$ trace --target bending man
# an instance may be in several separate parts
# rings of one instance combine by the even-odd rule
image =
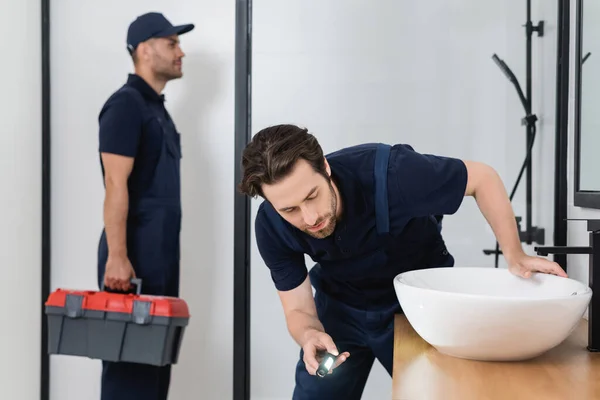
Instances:
[[[270,271],[281,300],[289,331],[301,348],[299,361],[296,367],[296,383],[293,400],[344,399],[360,399],[374,360],[378,359],[391,376],[392,372],[394,315],[401,312],[393,286],[393,277],[402,272],[416,269],[453,266],[454,260],[446,247],[439,228],[440,216],[456,213],[465,196],[472,196],[492,228],[513,274],[526,278],[536,271],[567,276],[558,264],[545,259],[526,255],[521,247],[514,215],[506,191],[497,173],[485,164],[438,156],[419,154],[407,145],[366,144],[343,149],[325,157],[316,138],[306,130],[292,125],[279,125],[264,129],[255,135],[243,154],[243,178],[239,189],[248,196],[265,198],[256,217],[255,229],[259,251]],[[314,376],[319,363],[318,352],[325,350],[338,355],[335,373],[322,379]],[[308,273],[304,260],[305,253],[318,263]],[[317,290],[313,298],[311,284]]]

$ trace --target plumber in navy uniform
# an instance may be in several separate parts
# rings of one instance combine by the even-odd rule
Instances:
[[[454,261],[443,240],[437,216],[456,213],[465,196],[473,196],[495,233],[512,273],[527,278],[535,271],[567,276],[558,264],[543,258],[527,256],[522,249],[513,212],[503,184],[495,171],[485,164],[419,153],[408,145],[364,144],[342,149],[325,157],[316,138],[305,129],[292,125],[279,125],[262,129],[245,149],[242,159],[243,178],[238,188],[248,196],[264,198],[256,216],[255,227],[257,245],[280,297],[289,332],[301,348],[295,374],[294,400],[360,399],[375,358],[392,374],[394,314],[401,312],[393,287],[393,277],[404,271],[434,267],[453,267]],[[323,350],[339,355],[332,373],[322,378],[314,376]],[[304,257],[306,253],[317,263],[308,272]],[[315,289],[314,299],[311,284]]]
[[[129,27],[127,37],[127,48],[133,60],[135,73],[129,75],[125,84],[110,96],[102,108],[99,118],[99,149],[105,188],[104,213],[104,228],[101,235],[98,253],[98,283],[107,290],[124,291],[135,289],[129,282],[134,277],[142,280],[142,293],[175,296],[179,295],[179,266],[180,252],[179,239],[181,222],[180,171],[181,148],[180,135],[165,107],[163,91],[168,81],[182,77],[182,60],[184,54],[179,44],[179,36],[194,29],[194,24],[174,26],[160,13],[148,13],[138,17]],[[170,383],[171,366],[161,367],[124,363],[103,362],[101,400],[166,400]]]

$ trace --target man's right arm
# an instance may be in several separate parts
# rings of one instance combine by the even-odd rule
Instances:
[[[310,339],[311,335],[317,332],[324,332],[324,328],[318,317],[312,291],[309,277],[307,276],[301,285],[288,291],[278,291],[279,296],[281,301],[288,329],[294,340],[303,348],[308,339]]]
[[[261,256],[271,272],[271,276],[279,295],[286,320],[286,324],[291,336],[304,351],[304,363],[309,374],[315,375],[319,362],[318,351],[326,351],[335,355],[340,354],[333,340],[325,331],[323,326],[318,317],[310,282],[304,260],[304,254],[289,247],[282,238],[280,233],[276,231],[266,217],[264,210],[259,210],[255,226],[257,243]],[[345,352],[339,356],[333,368],[337,367],[349,357],[349,353]]]
[[[289,332],[297,343],[302,347],[305,341],[306,332],[312,330],[324,330],[318,319],[310,282],[304,259],[304,254],[293,249],[283,240],[283,233],[276,230],[273,221],[269,220],[265,208],[270,206],[264,203],[259,209],[255,223],[255,230],[257,245],[260,255],[270,271],[271,277],[281,301]]]
[[[134,165],[142,129],[142,117],[139,107],[131,96],[125,94],[121,94],[110,99],[101,112],[99,120],[99,147],[104,173],[105,192],[104,207],[104,222],[108,251],[108,260],[106,268],[105,283],[108,287],[125,290],[129,289],[129,278],[134,276],[133,269],[128,259],[127,244],[127,220],[129,209],[129,202],[128,181]]]
[[[349,352],[340,353],[332,337],[326,333],[324,328],[318,317],[312,291],[309,277],[307,276],[301,285],[288,291],[278,291],[282,303],[286,319],[288,330],[293,338],[300,346],[304,352],[303,360],[307,370],[311,375],[315,375],[321,361],[318,351],[325,351],[338,357],[332,369],[337,367],[342,363],[350,356]]]
[[[104,222],[109,255],[109,258],[116,257],[127,257],[126,234],[126,225],[128,213],[129,202],[129,198],[127,182],[133,166],[134,158],[108,153],[101,153],[105,174]]]

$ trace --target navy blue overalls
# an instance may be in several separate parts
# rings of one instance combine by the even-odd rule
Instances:
[[[142,293],[179,297],[180,245],[179,238],[181,222],[180,169],[181,150],[180,137],[167,113],[166,117],[158,116],[163,132],[162,146],[152,180],[143,194],[130,199],[127,227],[127,244],[128,256],[138,277],[142,280]],[[138,364],[103,362],[101,400],[166,400],[170,382],[171,366],[159,367]],[[102,231],[98,252],[98,285],[102,285],[108,252],[105,232]],[[128,90],[135,95],[141,107],[146,107],[146,102],[137,90],[125,86],[120,90]]]
[[[393,356],[394,315],[403,312],[397,301],[374,311],[356,309],[325,294],[319,287],[325,270],[317,263],[309,272],[311,283],[316,288],[315,301],[319,318],[326,332],[331,336],[340,352],[348,351],[351,355],[346,361],[325,378],[319,378],[308,374],[304,363],[302,349],[296,368],[296,384],[293,395],[293,400],[355,400],[360,399],[367,379],[375,359],[378,359],[391,376],[392,372]],[[375,186],[375,210],[378,239],[382,247],[393,246],[393,240],[389,232],[389,216],[387,186],[387,170],[390,151],[390,146],[382,144],[377,147],[374,166]],[[439,223],[437,229],[442,229]]]

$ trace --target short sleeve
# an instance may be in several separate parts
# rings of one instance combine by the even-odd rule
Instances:
[[[304,253],[294,250],[284,238],[285,233],[280,229],[285,229],[285,225],[276,228],[276,224],[270,220],[266,212],[263,208],[264,202],[260,208],[255,221],[255,233],[259,252],[266,265],[270,270],[272,279],[277,290],[282,291],[288,291],[297,287],[306,279],[308,272],[304,260]]]
[[[110,98],[101,111],[99,118],[99,148],[100,152],[111,153],[131,157],[136,157],[138,146],[142,130],[142,114],[140,109],[134,98],[130,94],[124,93],[119,93]]]
[[[459,159],[428,154],[421,154],[413,150],[410,146],[398,145],[393,148],[390,156],[388,174],[388,184],[390,208],[394,207],[411,216],[444,215],[454,214],[459,208],[464,198],[467,184],[468,175],[466,167],[463,161]]]

